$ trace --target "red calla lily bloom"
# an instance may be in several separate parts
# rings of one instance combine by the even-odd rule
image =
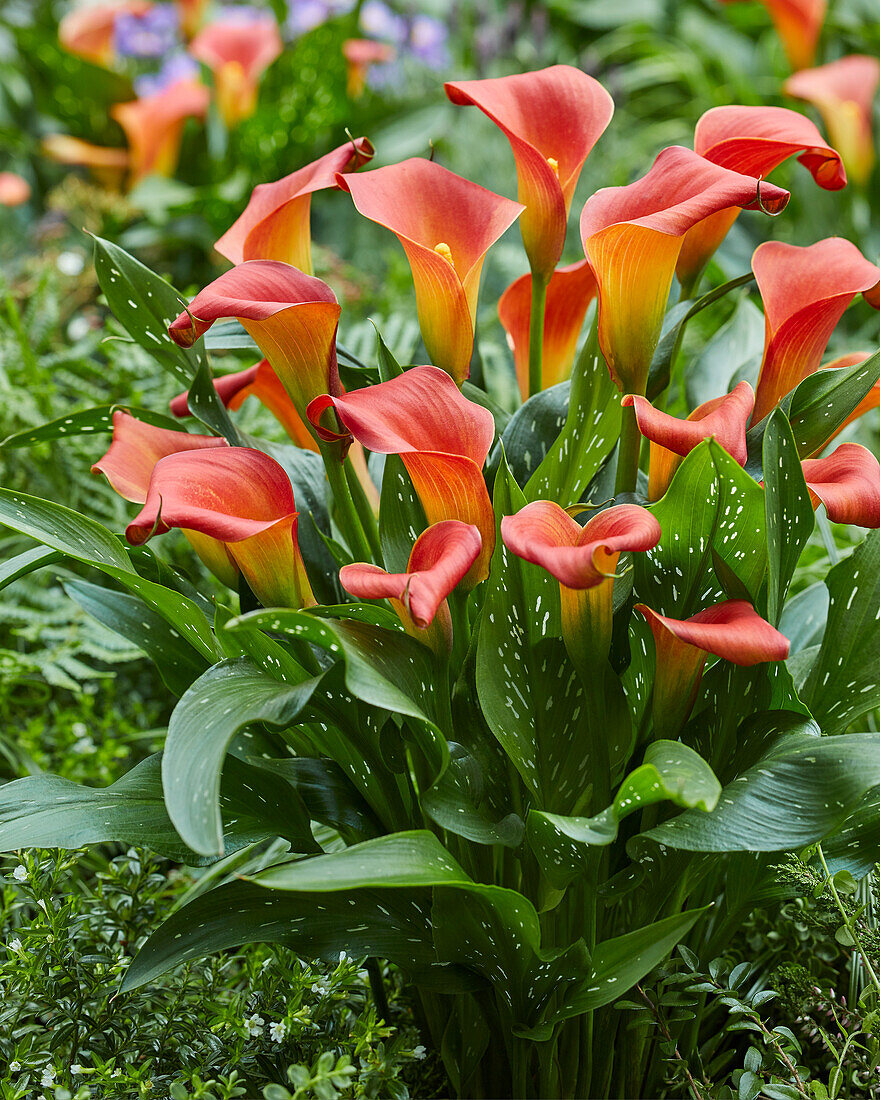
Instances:
[[[636,505],[626,504],[610,508],[594,516],[582,527],[557,503],[537,500],[501,522],[501,536],[506,547],[520,558],[542,567],[560,582],[563,638],[570,653],[583,667],[608,656],[611,639],[613,580],[621,551],[649,551],[661,538],[660,524],[649,511]]]
[[[4,171],[0,173],[0,205],[7,206],[18,206],[27,202],[31,194],[30,184],[18,174]]]
[[[814,104],[822,117],[831,140],[840,151],[849,174],[860,186],[866,184],[873,168],[875,154],[873,138],[873,103],[880,80],[880,61],[873,57],[862,55],[851,55],[822,66],[796,73],[785,82],[784,91],[791,96]]]
[[[433,162],[414,157],[403,162],[357,175],[337,176],[338,185],[350,192],[359,213],[392,231],[400,240],[412,268],[422,338],[432,361],[460,382],[468,377],[472,351],[480,275],[486,251],[518,217],[523,207],[460,177]]]
[[[256,109],[259,78],[267,68],[283,52],[283,45],[274,16],[267,14],[247,22],[221,19],[208,25],[193,38],[189,46],[190,55],[210,68],[213,75],[218,107],[221,116],[229,128],[252,116]]]
[[[76,7],[65,15],[59,23],[59,41],[67,51],[106,68],[115,58],[115,20],[121,14],[130,14],[138,16],[145,14],[151,7],[149,0],[117,0],[115,2]]]
[[[210,98],[208,89],[195,80],[183,79],[154,95],[115,105],[109,111],[125,132],[129,148],[131,175],[128,185],[133,186],[143,178],[151,174],[171,176],[177,165],[185,120],[190,117],[202,118],[206,112]]]
[[[743,467],[747,461],[746,430],[754,405],[755,395],[750,384],[742,380],[731,393],[702,404],[685,419],[675,417],[655,408],[644,396],[628,395],[623,398],[622,406],[634,406],[637,423],[642,436],[650,440],[649,499],[656,500],[663,496],[684,456],[706,439],[713,438]]]
[[[220,276],[193,299],[187,312],[182,312],[169,328],[170,336],[181,346],[189,347],[220,318],[235,317],[244,326],[275,370],[301,419],[306,422],[306,408],[313,398],[326,392],[336,395],[341,393],[335,347],[335,340],[340,308],[333,292],[324,282],[279,261],[253,260],[238,265]]]
[[[342,44],[342,53],[347,69],[347,93],[350,98],[360,98],[366,87],[366,80],[370,67],[375,64],[386,64],[395,58],[395,50],[391,45],[368,39],[347,39]]]
[[[337,188],[336,175],[354,171],[373,157],[374,149],[365,137],[345,144],[282,179],[255,187],[244,211],[228,230],[215,243],[215,249],[234,264],[253,259],[268,259],[286,262],[308,274],[312,274],[310,219],[311,195],[317,190]]]
[[[41,152],[50,159],[61,164],[86,167],[103,186],[113,189],[121,187],[131,161],[128,149],[99,146],[71,136],[62,134],[49,134],[41,142]]]
[[[795,70],[807,67],[812,64],[827,8],[827,0],[762,0],[770,15],[791,66]],[[734,0],[722,0],[722,2],[734,2]]]
[[[406,574],[391,574],[372,564],[356,563],[343,567],[339,574],[340,582],[346,590],[359,599],[389,599],[408,633],[440,652],[450,652],[452,641],[452,619],[446,600],[471,569],[481,552],[482,540],[479,531],[475,526],[455,520],[447,520],[432,525],[418,537],[410,554]]]
[[[829,518],[834,522],[849,523],[868,528],[880,528],[880,464],[875,456],[865,447],[852,443],[843,443],[825,458],[806,460],[802,463],[804,475],[814,508],[821,502],[825,507]]]
[[[614,110],[613,100],[599,82],[578,69],[565,65],[557,65],[538,71],[490,79],[447,82],[444,89],[453,104],[478,106],[508,137],[516,162],[519,200],[525,207],[519,224],[533,274],[547,281],[561,257],[570,205],[583,164],[610,121]]]
[[[875,309],[880,307],[880,268],[869,262],[852,243],[841,238],[828,238],[806,248],[775,242],[766,242],[758,247],[753,256],[752,266],[764,304],[766,321],[765,348],[756,394],[754,422],[762,420],[790,390],[819,367],[827,343],[839,319],[856,294],[862,292]]]
[[[165,429],[138,420],[122,410],[113,413],[113,439],[110,447],[103,457],[91,466],[91,473],[102,473],[116,492],[125,499],[142,505],[147,499],[151,477],[157,463],[169,455],[187,451],[228,447],[226,440],[220,437],[187,433]],[[233,588],[237,582],[237,568],[229,557],[223,544],[197,531],[185,530],[185,535],[204,564],[224,583]]]
[[[266,606],[302,607],[315,604],[297,542],[297,514],[291,485],[281,465],[263,452],[247,448],[231,447],[209,453],[202,451],[174,454],[160,460],[154,468],[144,508],[126,529],[126,536],[132,545],[141,545],[153,536],[177,527],[195,531],[224,543],[231,559],[235,562],[258,599]]]
[[[599,341],[615,383],[622,392],[644,394],[651,360],[659,338],[672,279],[685,233],[699,222],[718,211],[734,206],[746,208],[758,206],[758,183],[752,178],[727,170],[682,147],[671,147],[660,152],[648,174],[629,186],[602,189],[588,199],[581,216],[580,228],[585,252],[599,287]],[[789,193],[768,183],[759,190],[764,209],[777,212],[787,204]]]
[[[551,277],[547,290],[543,337],[543,384],[545,388],[568,379],[571,372],[578,340],[588,306],[597,293],[596,283],[588,262],[584,260],[556,270]],[[513,282],[503,293],[498,304],[498,314],[513,353],[516,372],[523,401],[529,397],[529,340],[532,294],[532,274],[525,274]]]
[[[400,455],[422,504],[429,524],[453,518],[478,527],[482,540],[482,550],[466,579],[467,588],[486,578],[495,540],[495,518],[482,472],[495,432],[494,418],[488,410],[466,399],[445,372],[433,366],[417,366],[390,380],[342,395],[322,395],[311,402],[307,413],[317,433],[325,440],[339,439],[339,434],[319,425],[326,409],[333,407],[344,429],[367,449],[379,453]]]
[[[656,652],[656,669],[652,707],[655,738],[675,737],[691,712],[708,653],[714,654],[737,665],[746,666],[787,659],[790,645],[788,639],[757,613],[747,600],[730,600],[706,609],[686,620],[680,620],[661,615],[641,603],[635,605],[648,622],[654,637]]]
[[[810,171],[817,185],[829,190],[843,189],[847,181],[840,154],[824,142],[819,131],[811,121],[797,112],[777,107],[724,106],[711,109],[702,115],[695,128],[694,151],[717,165],[761,180],[785,160],[794,155]],[[734,207],[719,211],[686,232],[675,274],[684,287],[691,288],[738,216],[739,209]]]

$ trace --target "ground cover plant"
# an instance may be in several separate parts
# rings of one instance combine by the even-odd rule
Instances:
[[[168,408],[116,394],[38,425],[32,407],[4,444],[14,454],[71,439],[73,457],[123,500],[34,494],[25,474],[0,491],[0,520],[12,534],[0,581],[20,587],[49,569],[80,609],[152,661],[160,680],[133,681],[151,716],[130,770],[109,784],[108,768],[33,774],[0,787],[0,848],[10,852],[5,989],[16,1021],[30,1010],[64,1022],[58,1064],[29,1036],[1,1037],[13,1096],[36,1086],[70,1092],[156,1082],[172,1095],[354,1095],[567,1096],[857,1096],[877,1087],[878,957],[871,878],[877,854],[880,567],[880,521],[880,463],[853,435],[880,401],[880,354],[875,354],[880,267],[851,239],[781,234],[791,191],[846,203],[869,196],[871,134],[823,134],[806,115],[778,106],[722,104],[701,115],[688,145],[666,146],[627,183],[601,188],[573,210],[577,178],[615,135],[614,99],[596,78],[568,65],[447,84],[445,98],[477,133],[499,129],[510,145],[508,199],[424,156],[373,166],[374,142],[356,136],[277,182],[267,179],[215,244],[232,266],[186,297],[115,242],[95,235],[94,260],[111,334],[135,365],[163,369],[179,391]],[[310,214],[332,188],[404,249],[420,343],[396,357],[381,335],[352,347],[335,289],[312,274]],[[506,334],[513,365],[480,353],[477,296],[486,253],[521,234],[527,269],[488,305]],[[76,969],[53,922],[82,923],[127,1015],[110,1038],[108,1005]],[[284,988],[320,996],[341,965],[339,1015],[285,1051],[299,1007],[278,1002]],[[76,863],[44,850],[122,844],[113,871],[85,864],[91,899],[47,908]],[[202,1002],[218,1042],[168,1060],[169,997],[182,1015]],[[142,896],[151,920],[172,901],[154,857],[195,868],[152,934],[109,898]],[[796,969],[794,942],[850,968],[845,1003],[827,995],[824,965]],[[9,297],[9,344],[30,349],[35,371],[49,351],[26,340],[27,318]],[[51,957],[56,988],[20,960],[31,940]],[[584,258],[561,264],[571,214]],[[788,905],[777,945],[763,910]],[[164,1004],[158,1034],[130,1022]],[[59,675],[90,677],[69,653]],[[136,941],[130,960],[113,961],[118,940]],[[806,67],[788,82],[807,99]],[[81,1034],[83,1002],[99,1024]],[[766,178],[787,161],[786,188]],[[314,963],[317,989],[294,971]],[[247,1046],[275,1025],[264,1050]]]

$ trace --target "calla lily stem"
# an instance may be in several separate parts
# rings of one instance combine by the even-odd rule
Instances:
[[[343,467],[337,455],[332,453],[328,454],[322,450],[325,468],[338,512],[341,530],[348,543],[348,547],[356,560],[368,562],[372,561],[372,551],[361,523]]]
[[[349,461],[343,464],[346,479],[363,530],[370,546],[374,563],[380,566],[384,565],[377,519],[363,488],[356,471]]]
[[[547,290],[549,279],[532,272],[532,280],[529,343],[529,397],[541,392],[543,385],[543,353],[545,313]]]
[[[615,495],[635,492],[637,484],[641,443],[641,436],[633,405],[622,408],[622,416],[615,487]]]

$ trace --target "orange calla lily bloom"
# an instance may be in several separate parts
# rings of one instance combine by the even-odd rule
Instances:
[[[584,260],[555,270],[551,278],[547,290],[543,336],[543,384],[545,389],[570,377],[578,340],[588,306],[598,293],[596,283],[588,262]],[[525,274],[513,282],[503,293],[498,304],[498,314],[513,353],[516,372],[523,401],[529,397],[529,338],[532,298],[532,274]]]
[[[519,200],[525,208],[519,223],[533,275],[548,280],[562,253],[568,215],[577,182],[585,160],[611,120],[614,109],[613,99],[599,82],[575,67],[557,65],[538,71],[492,79],[446,82],[445,90],[453,104],[478,106],[508,137],[516,162]]]
[[[347,39],[342,44],[342,53],[347,69],[347,95],[353,99],[359,98],[364,92],[368,73],[371,65],[389,63],[395,56],[395,50],[391,45],[369,39]]]
[[[799,112],[777,107],[724,106],[711,109],[702,115],[695,128],[694,151],[719,166],[762,180],[787,158],[794,156],[809,170],[817,184],[827,190],[835,190],[845,187],[847,180],[840,154],[824,142],[816,126]],[[719,211],[697,224],[686,233],[676,268],[676,275],[684,287],[691,289],[741,211],[736,207]]]
[[[337,176],[338,185],[350,192],[359,213],[392,231],[399,238],[412,268],[420,327],[425,346],[433,362],[446,371],[459,383],[468,377],[472,351],[480,275],[487,250],[510,227],[522,211],[522,206],[460,177],[433,162],[414,157],[403,162],[357,175]]]
[[[674,417],[656,408],[643,396],[625,395],[621,405],[634,407],[638,427],[642,436],[650,440],[649,499],[653,501],[663,496],[684,456],[706,439],[713,438],[741,465],[745,465],[747,458],[746,431],[754,405],[755,395],[750,384],[742,380],[731,393],[702,404],[685,419]]]
[[[291,485],[281,465],[263,452],[243,447],[231,447],[209,453],[202,451],[173,454],[160,460],[154,468],[144,508],[126,529],[126,538],[134,545],[141,545],[153,536],[177,527],[195,531],[222,543],[253,591],[263,605],[301,608],[315,603],[297,542],[297,514]]]
[[[862,292],[874,308],[880,308],[880,268],[868,261],[852,243],[841,238],[830,238],[805,248],[776,242],[765,242],[754,252],[752,266],[764,304],[766,321],[765,348],[757,389],[753,421],[762,420],[790,390],[819,367],[827,343],[839,319],[856,294]]]
[[[196,34],[202,24],[208,0],[174,0],[179,13],[181,26],[185,35],[190,38]]]
[[[7,206],[18,206],[27,202],[31,194],[30,184],[18,174],[10,172],[0,172],[0,205]]]
[[[875,157],[873,134],[873,105],[880,79],[880,61],[871,56],[851,55],[825,65],[796,73],[785,82],[784,91],[789,95],[813,104],[821,115],[831,140],[840,151],[848,173],[861,186],[865,186],[871,174]]]
[[[209,90],[194,80],[182,79],[157,94],[113,106],[109,112],[125,132],[129,147],[131,174],[129,185],[133,186],[143,178],[152,174],[170,176],[176,169],[185,121],[188,117],[203,118],[209,103]]]
[[[226,440],[219,437],[168,430],[140,421],[120,409],[113,414],[113,440],[109,449],[91,468],[91,473],[102,473],[116,492],[125,499],[142,505],[147,499],[151,477],[157,463],[166,456],[187,451],[228,447]],[[238,571],[222,543],[197,531],[184,530],[185,535],[207,568],[224,583],[231,587],[236,586]]]
[[[790,646],[788,639],[757,613],[747,600],[729,600],[706,609],[686,620],[680,620],[661,615],[641,603],[635,605],[648,622],[654,637],[656,652],[656,669],[652,706],[655,738],[676,737],[691,711],[708,654],[714,654],[737,665],[746,666],[787,659]]]
[[[266,69],[283,52],[283,45],[274,16],[266,14],[247,22],[235,20],[213,22],[200,31],[189,44],[189,54],[209,67],[213,75],[218,108],[225,123],[230,128],[253,115],[256,109],[259,80]]]
[[[827,0],[762,0],[770,15],[791,66],[795,70],[805,68],[812,64],[827,9]],[[734,0],[722,0],[722,2],[734,2]]]
[[[623,393],[644,394],[648,372],[659,337],[672,279],[686,231],[715,212],[732,207],[753,208],[758,206],[758,184],[754,179],[725,169],[680,146],[662,150],[648,174],[629,186],[601,189],[586,202],[581,216],[580,229],[586,255],[599,288],[599,342],[616,385]],[[785,208],[790,193],[769,183],[760,188],[760,200],[764,209],[774,213]]]
[[[115,2],[76,7],[65,15],[59,23],[59,41],[67,51],[94,63],[106,67],[111,64],[115,56],[114,34],[116,17],[123,13],[139,16],[145,14],[151,7],[149,0],[117,0]]]
[[[336,395],[341,393],[335,347],[340,308],[333,292],[324,282],[279,261],[251,260],[240,264],[220,276],[193,299],[189,306],[169,327],[169,335],[181,346],[189,347],[219,319],[236,317],[258,345],[280,379],[300,419],[307,422],[306,410],[312,398],[327,392]]]
[[[834,522],[854,524],[866,528],[880,528],[880,464],[875,456],[865,447],[852,443],[843,443],[825,458],[806,460],[801,464],[814,509],[820,501],[825,507],[829,518]]]
[[[506,547],[520,558],[542,567],[560,582],[563,639],[570,654],[583,668],[608,657],[611,642],[613,581],[621,551],[645,551],[655,547],[661,536],[660,524],[647,509],[629,503],[612,507],[595,515],[582,527],[558,503],[537,501],[501,521],[501,536]]]
[[[325,440],[340,439],[339,433],[321,426],[322,416],[333,407],[343,428],[367,449],[379,453],[400,455],[422,504],[430,525],[452,518],[477,527],[482,539],[482,551],[463,582],[468,589],[486,577],[495,541],[495,519],[482,471],[495,435],[494,417],[488,410],[464,398],[448,374],[433,366],[417,366],[390,380],[342,395],[325,394],[313,400],[307,413],[317,433]]]
[[[356,170],[372,158],[374,151],[370,142],[364,137],[340,147],[280,180],[255,187],[244,211],[215,244],[215,249],[234,264],[253,259],[268,259],[286,262],[308,274],[312,274],[310,219],[311,195],[318,190],[338,187],[335,176]]]
[[[439,653],[450,652],[453,640],[452,618],[446,599],[470,571],[480,554],[482,542],[479,530],[474,526],[455,520],[447,520],[432,525],[419,536],[410,554],[406,574],[391,574],[372,564],[356,563],[343,567],[338,575],[344,588],[358,599],[389,599],[407,632]]]
[[[55,162],[67,165],[87,167],[95,178],[106,187],[116,189],[121,186],[130,164],[129,152],[125,149],[99,146],[68,135],[58,134],[49,134],[43,140],[40,147],[43,154]]]

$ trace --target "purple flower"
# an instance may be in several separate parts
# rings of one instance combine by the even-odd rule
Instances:
[[[327,21],[333,14],[330,9],[330,5],[323,0],[292,0],[287,26],[289,33],[295,37],[304,34]]]
[[[198,75],[199,71],[198,63],[191,57],[183,51],[178,51],[169,55],[158,72],[137,77],[134,81],[135,91],[139,99],[158,94],[182,79],[192,78]]]
[[[225,24],[249,25],[271,17],[271,14],[264,9],[245,4],[225,6],[219,9],[217,16],[212,22],[221,22]]]
[[[450,63],[448,44],[449,33],[445,24],[439,20],[427,15],[417,15],[411,24],[409,46],[413,56],[430,68],[440,70],[447,68]]]
[[[406,42],[408,35],[408,27],[405,19],[395,13],[381,0],[367,0],[360,11],[360,25],[362,30],[368,36],[390,42],[398,46],[403,46]]]
[[[158,4],[140,15],[129,12],[119,12],[114,23],[114,35],[116,52],[122,56],[137,58],[150,58],[161,57],[175,46],[178,40],[178,14],[171,4]]]

